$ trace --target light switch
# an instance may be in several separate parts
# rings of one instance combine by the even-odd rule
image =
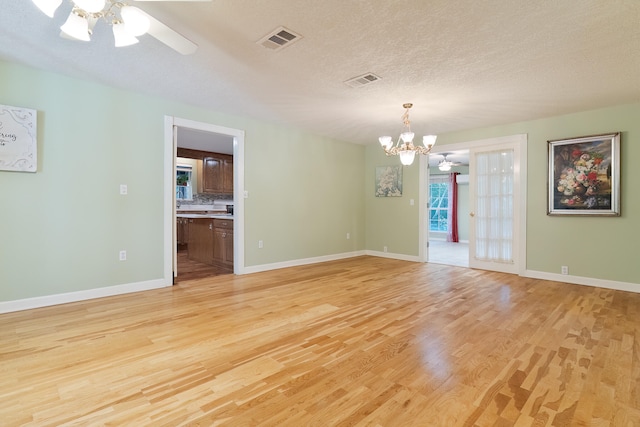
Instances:
[[[126,184],[121,184],[120,187],[120,194],[123,195],[127,195],[128,193],[128,188]]]
[[[410,205],[413,206],[414,206],[414,199],[410,199]]]

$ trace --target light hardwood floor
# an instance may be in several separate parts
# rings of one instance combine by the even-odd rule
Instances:
[[[640,426],[640,294],[537,280],[437,264],[424,264],[370,257],[357,258],[241,276],[225,275],[181,283],[171,288],[0,315],[0,426],[110,425],[115,426],[455,426]]]

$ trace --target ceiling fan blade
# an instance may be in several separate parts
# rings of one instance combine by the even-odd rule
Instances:
[[[140,10],[149,20],[150,26],[147,33],[178,52],[184,55],[192,54],[197,50],[198,46],[194,43],[145,12]]]

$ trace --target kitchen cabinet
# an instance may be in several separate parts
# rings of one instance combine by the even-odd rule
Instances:
[[[234,190],[233,173],[233,156],[228,156],[222,159],[223,163],[222,165],[223,185],[223,192],[229,194],[233,194]]]
[[[180,157],[202,160],[202,177],[198,176],[198,181],[202,180],[202,186],[198,182],[198,189],[202,188],[202,193],[225,194],[233,194],[233,156],[231,155],[177,147],[177,156]]]
[[[189,232],[188,259],[211,265],[213,258],[213,220],[209,218],[189,218],[188,221]]]
[[[233,249],[233,241],[234,237],[233,228],[233,219],[194,218],[188,218],[188,258],[195,261],[219,267],[225,270],[233,271],[234,258]]]
[[[220,154],[212,154],[203,158],[203,193],[233,194],[233,157],[231,156]]]
[[[220,267],[233,270],[234,257],[233,250],[233,241],[234,237],[233,230],[233,221],[224,219],[214,219],[213,228],[214,235],[213,256],[213,262]]]
[[[188,218],[176,218],[176,222],[177,244],[182,245],[188,244],[189,236],[188,238],[189,223]]]

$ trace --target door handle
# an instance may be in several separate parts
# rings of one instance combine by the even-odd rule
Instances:
[[[471,212],[469,213],[470,217],[474,217],[475,215],[475,213],[473,212]]]
[[[212,230],[212,224],[209,224],[209,229]]]

